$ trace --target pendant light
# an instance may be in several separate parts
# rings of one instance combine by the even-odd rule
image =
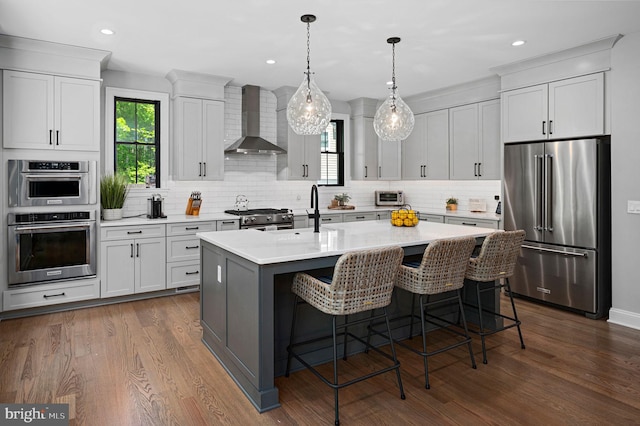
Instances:
[[[300,20],[307,24],[307,71],[304,73],[305,77],[298,89],[288,103],[287,110],[287,119],[289,124],[296,134],[301,135],[318,135],[325,131],[330,122],[332,110],[330,102],[318,87],[313,78],[310,69],[310,24],[316,20],[315,15],[303,15]]]
[[[409,107],[398,95],[395,76],[395,44],[402,40],[398,37],[392,37],[387,39],[387,43],[392,44],[392,61],[393,65],[392,72],[392,81],[391,94],[380,107],[377,111],[374,118],[374,129],[376,133],[382,140],[393,141],[400,141],[406,139],[411,133],[414,127],[415,121],[414,115]]]

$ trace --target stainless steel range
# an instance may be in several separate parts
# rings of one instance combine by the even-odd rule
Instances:
[[[294,219],[292,211],[288,209],[277,209],[267,208],[265,209],[227,210],[224,213],[235,215],[240,217],[240,229],[272,230],[289,229],[293,229],[294,225]]]

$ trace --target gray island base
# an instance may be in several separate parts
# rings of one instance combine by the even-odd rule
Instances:
[[[293,298],[290,288],[293,276],[297,271],[331,272],[339,256],[349,251],[396,245],[402,246],[407,258],[419,259],[429,243],[437,239],[471,236],[481,239],[496,230],[428,222],[421,222],[415,227],[393,227],[385,220],[324,225],[317,234],[311,228],[275,231],[240,230],[197,234],[201,239],[201,323],[203,330],[203,342],[235,381],[260,413],[280,406],[278,392],[273,379],[284,374],[287,356]],[[296,324],[299,337],[315,337],[326,334],[331,320],[328,316],[310,308],[303,323]],[[411,296],[396,288],[389,312],[393,316],[409,312]],[[318,350],[313,353],[311,360],[315,365],[331,360],[330,345],[319,343]],[[408,324],[396,324],[393,331],[395,338],[408,338]],[[498,294],[482,299],[488,309],[496,309]],[[349,352],[354,353],[363,351],[358,342],[349,343]],[[354,333],[366,333],[364,325]],[[301,365],[294,365],[293,369],[299,369]]]

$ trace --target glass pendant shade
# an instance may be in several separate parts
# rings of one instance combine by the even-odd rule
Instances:
[[[301,84],[288,103],[287,110],[287,119],[289,124],[296,134],[301,135],[318,135],[325,131],[330,122],[332,112],[331,103],[318,87],[313,78],[305,76]]]
[[[382,140],[391,141],[400,141],[406,139],[411,133],[414,127],[415,122],[415,118],[413,113],[406,103],[405,103],[396,92],[389,96],[376,112],[373,123],[375,132]]]

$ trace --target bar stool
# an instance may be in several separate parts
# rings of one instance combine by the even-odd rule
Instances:
[[[465,278],[472,282],[476,289],[477,306],[471,305],[478,310],[479,320],[479,331],[471,330],[472,332],[480,335],[482,344],[483,364],[487,363],[485,339],[487,335],[493,334],[513,327],[517,327],[522,350],[525,349],[522,333],[520,328],[521,322],[518,318],[510,286],[509,279],[513,274],[522,243],[525,237],[525,230],[496,232],[486,237],[478,255],[469,259]],[[513,317],[482,308],[481,294],[487,292],[494,292],[504,288],[509,297],[513,313]],[[483,312],[508,320],[510,323],[494,329],[485,329],[483,322]]]
[[[428,245],[424,252],[421,262],[404,264],[400,267],[396,287],[403,289],[412,293],[412,305],[410,314],[396,319],[411,317],[410,336],[412,336],[414,319],[420,318],[422,341],[422,351],[417,350],[401,342],[397,343],[420,355],[424,358],[425,379],[425,388],[430,389],[428,369],[428,358],[435,355],[462,345],[467,345],[472,367],[476,368],[471,341],[467,328],[460,291],[464,283],[464,277],[468,261],[475,246],[475,239],[471,237],[437,240]],[[447,346],[429,351],[427,350],[426,327],[427,322],[463,338]],[[435,316],[427,312],[427,308],[453,301],[457,301],[459,314],[464,328],[464,334],[455,328],[447,327],[455,323]],[[420,317],[415,314],[415,295],[419,295]],[[446,296],[430,301],[430,296],[442,294]]]
[[[384,318],[387,326],[387,331],[391,336],[386,307],[390,304],[396,278],[404,253],[401,247],[394,246],[387,248],[349,252],[339,258],[334,268],[333,276],[317,278],[305,273],[297,273],[294,277],[292,288],[295,297],[287,364],[285,376],[289,376],[292,356],[296,358],[303,366],[309,369],[323,382],[334,389],[335,425],[339,425],[339,414],[338,393],[339,389],[392,370],[396,371],[401,400],[405,398],[394,343],[390,338],[391,356],[348,331],[348,327]],[[344,336],[343,351],[343,360],[347,355],[347,337],[349,336],[365,345],[366,349],[371,349],[393,361],[393,365],[343,383],[339,383],[337,357],[338,344],[337,335]],[[297,310],[302,304],[301,300],[332,317],[332,334],[325,336],[294,343]],[[328,380],[299,355],[293,348],[332,337],[333,345],[333,380]],[[347,322],[347,315],[370,311],[372,316]],[[338,316],[344,316],[344,324],[338,325],[336,320]],[[374,309],[382,308],[383,314],[374,315]]]

